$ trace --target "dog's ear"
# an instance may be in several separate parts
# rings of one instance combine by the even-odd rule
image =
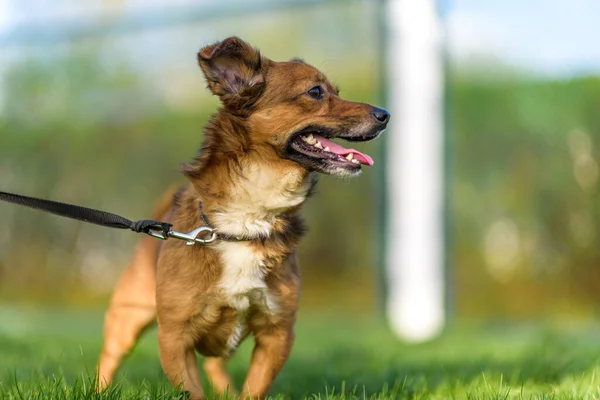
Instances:
[[[202,48],[198,54],[198,62],[208,82],[208,86],[214,95],[218,95],[225,106],[234,109],[240,109],[251,105],[261,94],[265,86],[265,77],[269,60],[261,57],[260,52],[247,43],[237,37],[231,37],[219,42]]]

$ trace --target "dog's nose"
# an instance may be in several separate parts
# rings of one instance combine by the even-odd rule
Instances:
[[[388,111],[384,109],[380,108],[373,108],[372,114],[375,119],[380,123],[383,125],[387,124],[390,118],[390,115]]]

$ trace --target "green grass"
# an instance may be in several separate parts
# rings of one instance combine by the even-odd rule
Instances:
[[[274,398],[349,399],[596,399],[600,397],[600,328],[596,326],[563,327],[517,326],[496,325],[487,327],[464,325],[452,327],[439,339],[425,344],[411,345],[398,342],[387,330],[383,324],[356,317],[317,317],[304,312],[299,319],[296,344],[292,355],[270,392]],[[169,385],[162,373],[158,359],[154,330],[148,333],[126,361],[118,376],[118,384],[102,395],[95,395],[93,388],[94,363],[101,344],[101,313],[0,307],[0,399],[161,398],[174,398],[177,394]],[[238,384],[242,382],[252,344],[247,342],[230,363],[230,370]]]

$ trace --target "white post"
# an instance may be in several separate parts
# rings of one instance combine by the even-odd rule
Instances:
[[[387,47],[387,79],[389,96],[388,103],[392,117],[390,128],[387,133],[387,184],[388,220],[386,261],[388,286],[387,313],[391,327],[402,339],[413,341],[427,340],[437,334],[443,327],[445,316],[443,190],[443,66],[441,46],[441,29],[434,0],[388,0],[386,9],[388,30]]]

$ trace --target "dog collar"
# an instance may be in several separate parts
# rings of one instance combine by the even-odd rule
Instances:
[[[204,224],[209,228],[216,234],[216,238],[219,240],[231,242],[262,240],[268,239],[271,235],[233,235],[221,232],[218,231],[210,221],[205,213],[204,213],[202,201],[199,201],[199,208],[200,216]]]

